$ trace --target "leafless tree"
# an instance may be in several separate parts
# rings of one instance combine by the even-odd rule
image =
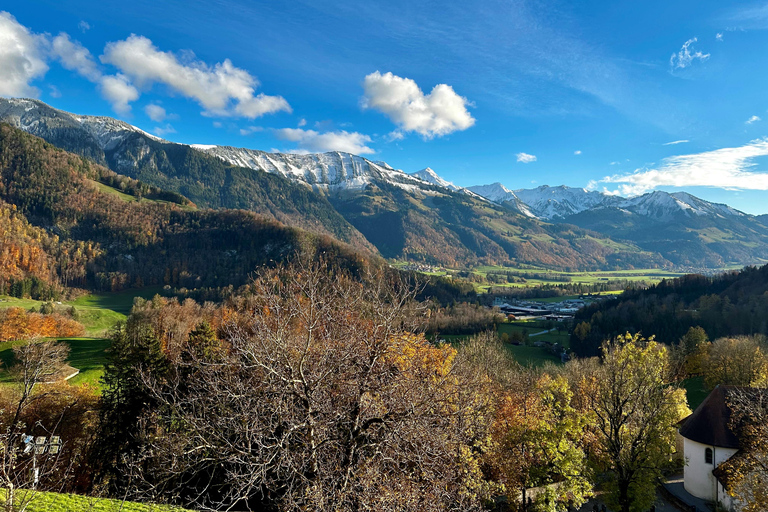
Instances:
[[[413,288],[384,274],[369,275],[361,280],[323,264],[297,264],[261,274],[252,286],[253,296],[248,300],[249,320],[230,325],[217,350],[202,352],[191,347],[176,361],[172,376],[161,380],[145,373],[144,380],[158,406],[144,417],[144,451],[132,466],[134,481],[146,498],[178,501],[209,509],[253,509],[267,502],[283,510],[420,510],[471,510],[479,508],[484,489],[475,456],[486,437],[480,413],[488,405],[485,397],[466,384],[473,376],[457,362],[455,349],[432,346],[414,330],[422,320],[423,307],[414,301]]]
[[[53,341],[32,340],[14,348],[16,364],[9,369],[18,383],[18,390],[3,401],[4,410],[0,411],[0,485],[4,488],[5,498],[5,509],[9,511],[24,511],[34,495],[34,491],[48,483],[48,477],[58,471],[56,463],[61,453],[59,442],[57,448],[51,449],[51,435],[55,433],[56,425],[26,425],[22,420],[25,410],[39,400],[46,397],[46,393],[35,393],[39,384],[54,379],[65,364],[70,348],[65,344]],[[30,438],[25,435],[33,430],[46,435]],[[20,493],[21,488],[26,492]]]

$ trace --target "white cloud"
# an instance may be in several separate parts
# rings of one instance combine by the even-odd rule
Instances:
[[[91,27],[89,23],[84,20],[81,20],[78,25],[79,30],[83,33],[84,33],[92,28]]]
[[[54,85],[49,85],[49,93],[51,97],[56,98],[60,98],[62,95],[59,89]]]
[[[683,69],[691,65],[696,60],[705,61],[710,57],[709,53],[705,54],[700,51],[694,51],[692,47],[693,43],[697,42],[697,38],[695,37],[685,42],[678,53],[673,53],[670,59],[670,65],[672,69]]]
[[[658,169],[639,169],[631,174],[610,176],[589,184],[591,188],[596,188],[598,183],[615,183],[620,185],[614,193],[625,195],[639,195],[661,186],[680,187],[702,186],[734,190],[768,190],[768,172],[752,170],[757,165],[753,159],[768,155],[768,139],[759,139],[740,147],[726,148],[695,154],[675,156],[664,159]]]
[[[723,33],[717,33],[715,37],[716,39],[716,41],[721,42],[723,41]]]
[[[163,137],[168,134],[176,133],[176,131],[172,125],[167,123],[163,126],[154,127],[153,131],[157,136]]]
[[[302,118],[303,119],[300,119],[298,123],[298,127],[302,127],[306,125],[307,123],[306,119]]]
[[[535,155],[529,154],[522,152],[516,154],[516,158],[517,162],[526,163],[536,162],[537,158]]]
[[[356,132],[338,131],[321,133],[314,130],[305,130],[298,128],[285,128],[274,131],[279,139],[299,143],[301,151],[312,152],[319,152],[338,151],[356,154],[370,154],[376,152],[372,149],[364,144],[371,142],[371,138],[367,135]]]
[[[102,74],[89,50],[77,41],[71,40],[69,35],[62,32],[52,40],[51,50],[53,54],[67,70],[75,71],[92,82],[98,82],[101,78]]]
[[[665,146],[671,145],[675,145],[685,143],[691,142],[688,140],[674,140],[676,141],[672,141],[665,143],[661,144]]]
[[[240,135],[245,136],[258,132],[260,132],[264,131],[264,128],[260,126],[248,126],[250,127],[240,129],[239,131]]]
[[[147,89],[156,83],[162,84],[187,97],[196,100],[205,110],[203,114],[217,116],[238,116],[252,119],[267,114],[282,111],[291,112],[291,107],[285,99],[279,96],[268,96],[262,93],[256,95],[255,90],[259,84],[258,80],[245,70],[235,67],[229,59],[211,66],[195,58],[191,51],[178,56],[170,52],[162,52],[146,37],[132,35],[125,40],[108,43],[101,58],[103,63],[115,66],[141,88]]]
[[[752,115],[746,122],[745,120],[745,124],[753,124],[753,123],[761,121],[761,119],[760,117],[756,115]]]
[[[385,136],[386,140],[390,142],[392,142],[402,140],[406,137],[405,136],[402,131],[398,130],[394,130]]]
[[[216,128],[220,128],[224,125],[219,121],[215,121],[211,124]]]
[[[575,152],[574,150],[574,155],[581,155],[582,153],[582,151],[580,150],[576,150]]]
[[[51,41],[51,55],[60,61],[63,67],[76,72],[88,80],[97,84],[102,96],[111,103],[114,111],[122,115],[130,114],[131,108],[130,103],[137,100],[140,94],[137,88],[131,83],[129,78],[119,73],[115,75],[104,75],[89,50],[78,41],[72,40],[68,34],[62,32]],[[161,120],[152,118],[157,122]]]
[[[382,75],[379,70],[366,76],[364,80],[364,96],[362,102],[363,107],[377,110],[385,114],[404,132],[416,132],[427,138],[443,136],[456,131],[466,130],[476,122],[467,109],[471,104],[467,99],[457,94],[450,85],[442,84],[436,85],[429,94],[425,95],[414,80],[397,76],[390,72]]]
[[[0,11],[0,96],[38,96],[39,90],[29,84],[34,80],[43,77],[48,69],[45,59],[45,54],[47,42],[43,36],[35,35],[22,25],[8,12]]]
[[[147,116],[153,121],[157,122],[161,122],[165,120],[167,116],[166,110],[159,105],[155,104],[149,104],[145,106],[144,110]]]
[[[101,77],[100,87],[103,97],[112,103],[112,107],[117,113],[125,115],[131,112],[131,108],[130,103],[138,99],[140,94],[138,90],[134,87],[124,75],[118,73],[118,75]]]

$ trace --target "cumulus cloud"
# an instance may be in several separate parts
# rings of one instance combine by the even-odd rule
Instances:
[[[105,99],[111,102],[114,110],[118,113],[124,115],[130,113],[131,109],[130,103],[137,100],[140,96],[139,92],[124,75],[118,73],[117,75],[102,77],[100,81],[100,90]]]
[[[574,155],[581,155],[582,153],[582,151],[580,150],[576,150],[575,152],[574,150]]]
[[[723,33],[717,33],[715,37],[716,39],[716,41],[721,42],[723,41]]]
[[[51,55],[59,61],[63,67],[76,72],[88,80],[97,84],[102,96],[112,104],[113,110],[119,114],[126,115],[130,113],[131,109],[130,103],[137,100],[141,94],[125,75],[119,73],[115,75],[104,75],[90,51],[78,41],[72,40],[68,34],[61,33],[51,41]]]
[[[322,133],[314,130],[306,130],[298,128],[282,128],[274,131],[278,138],[284,140],[298,143],[301,151],[308,152],[320,152],[337,151],[355,154],[371,154],[375,152],[372,148],[365,145],[371,142],[371,138],[367,135],[356,132],[338,131],[326,132]]]
[[[526,163],[536,162],[537,158],[535,155],[529,154],[522,152],[516,154],[516,158],[517,162]]]
[[[298,127],[302,127],[306,125],[307,123],[306,119],[302,118],[303,119],[300,119],[298,123]]]
[[[73,41],[67,33],[61,33],[53,39],[51,49],[54,56],[61,62],[62,66],[69,70],[74,71],[91,81],[96,82],[100,80],[102,75],[95,60],[88,49],[77,41]]]
[[[756,115],[752,115],[746,122],[745,120],[745,124],[753,124],[753,123],[761,121],[761,119],[760,117]]]
[[[437,84],[429,94],[425,95],[414,80],[397,76],[390,72],[383,74],[377,71],[366,76],[364,80],[364,96],[362,102],[363,107],[378,110],[390,118],[402,132],[416,132],[427,138],[440,137],[456,131],[465,130],[474,125],[475,120],[466,108],[472,105],[467,99],[459,95],[447,84]]]
[[[153,121],[157,122],[161,122],[165,120],[167,116],[166,110],[162,106],[155,104],[149,104],[145,106],[144,110],[147,116]]]
[[[84,20],[81,20],[78,25],[79,30],[83,33],[84,33],[92,28],[91,27],[89,23]]]
[[[610,183],[619,184],[618,189],[613,192],[623,195],[639,195],[661,186],[682,187],[701,186],[737,190],[768,190],[768,172],[754,170],[756,164],[754,160],[759,157],[768,156],[768,139],[758,139],[740,147],[726,148],[695,154],[675,156],[664,159],[658,169],[639,169],[631,174],[609,176],[590,184],[590,188],[596,188],[599,183]]]
[[[710,57],[709,53],[705,54],[700,51],[695,51],[692,47],[693,43],[697,42],[697,38],[695,37],[690,39],[684,43],[680,51],[671,55],[670,60],[670,65],[673,70],[678,69],[683,69],[691,65],[696,60],[705,61]]]
[[[216,116],[238,116],[252,119],[263,115],[282,111],[291,112],[291,107],[285,99],[279,96],[269,96],[262,93],[256,95],[255,90],[259,84],[258,80],[245,70],[235,67],[229,59],[211,66],[195,58],[191,52],[178,56],[170,52],[162,52],[146,37],[132,35],[124,40],[108,43],[101,58],[102,63],[113,65],[142,89],[151,88],[155,83],[164,85],[176,92],[195,100],[205,109],[204,114]]]
[[[45,59],[47,42],[43,36],[35,35],[22,25],[8,12],[0,11],[0,96],[37,96],[40,91],[35,87],[31,86],[30,82],[45,75],[48,69]]]
[[[672,141],[665,143],[661,144],[665,146],[671,145],[675,145],[685,143],[691,142],[688,140],[674,140],[676,141]]]

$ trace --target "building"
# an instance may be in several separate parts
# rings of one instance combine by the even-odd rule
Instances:
[[[684,470],[684,488],[691,495],[710,502],[719,503],[727,510],[735,512],[741,509],[739,504],[728,495],[716,469],[722,463],[737,454],[740,448],[738,437],[730,428],[731,411],[728,405],[728,395],[738,388],[731,386],[717,386],[697,408],[693,413],[679,423],[679,433],[683,440],[683,447],[686,464]]]

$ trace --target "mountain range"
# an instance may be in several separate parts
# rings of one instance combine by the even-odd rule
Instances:
[[[201,208],[245,209],[270,216],[278,221],[341,240],[360,250],[394,258],[452,266],[487,264],[531,264],[552,268],[578,270],[610,268],[675,266],[719,268],[729,264],[753,264],[768,259],[768,221],[723,205],[707,202],[684,192],[670,193],[657,191],[637,197],[626,198],[565,186],[510,190],[499,183],[463,188],[444,180],[431,168],[410,173],[350,153],[287,154],[224,146],[179,144],[161,139],[127,123],[107,117],[85,116],[60,111],[34,99],[0,99],[0,120],[129,177],[158,188],[183,195]]]

